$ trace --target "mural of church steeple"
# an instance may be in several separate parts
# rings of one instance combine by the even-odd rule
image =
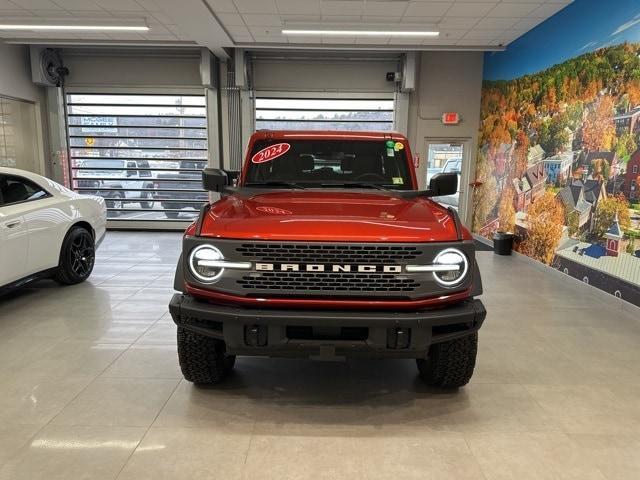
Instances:
[[[614,219],[609,229],[605,234],[606,242],[606,250],[607,256],[618,256],[620,251],[621,243],[622,237],[623,239],[623,234],[619,224],[618,217],[617,212]]]

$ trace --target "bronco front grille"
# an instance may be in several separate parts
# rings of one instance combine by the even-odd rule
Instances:
[[[414,276],[401,273],[358,271],[357,265],[401,266],[419,259],[424,254],[420,246],[396,244],[308,243],[302,242],[288,243],[257,242],[255,243],[241,243],[235,247],[236,258],[253,262],[273,264],[274,268],[270,271],[243,272],[242,276],[236,279],[236,285],[248,295],[259,294],[289,294],[303,296],[326,295],[369,295],[377,293],[384,296],[407,297],[420,288],[420,284]],[[310,264],[325,266],[325,271],[305,271],[305,266]],[[351,265],[350,271],[331,271],[332,265]],[[300,269],[285,271],[278,268],[282,264],[297,264]]]
[[[430,265],[440,250],[452,247],[462,248],[469,258],[473,260],[473,244],[469,242],[423,242],[419,243],[381,242],[296,241],[290,240],[227,239],[191,237],[186,236],[183,251],[189,252],[206,241],[220,250],[225,260],[251,264],[243,269],[227,268],[215,284],[203,285],[192,275],[185,261],[185,279],[187,283],[224,294],[256,298],[310,298],[405,300],[433,297],[448,294],[452,291],[438,284],[430,272],[407,271],[406,265]],[[460,290],[469,288],[470,280],[460,286]]]
[[[368,245],[364,244],[344,245],[323,244],[319,245],[307,244],[266,244],[244,243],[235,249],[242,257],[265,262],[323,263],[356,263],[379,264],[387,262],[401,263],[408,260],[413,260],[424,253],[415,246],[391,245]]]
[[[414,291],[420,284],[412,279],[393,274],[359,273],[306,272],[305,272],[263,272],[244,276],[236,282],[247,290],[265,290],[286,292],[291,291],[302,293],[308,291],[335,292],[339,293],[354,292],[396,292],[400,294]]]

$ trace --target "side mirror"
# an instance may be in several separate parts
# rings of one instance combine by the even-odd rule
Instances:
[[[458,173],[436,173],[431,179],[429,185],[430,196],[438,196],[453,195],[457,193],[458,183]]]
[[[229,185],[229,179],[225,171],[215,168],[204,168],[202,174],[203,186],[205,190],[217,192],[222,192],[225,187]]]

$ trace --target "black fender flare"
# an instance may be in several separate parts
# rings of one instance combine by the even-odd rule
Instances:
[[[480,271],[477,261],[474,258],[473,267],[472,287],[471,296],[474,297],[478,296],[483,293],[483,289]]]
[[[178,262],[174,278],[174,290],[185,293],[184,278],[183,254],[181,252]]]

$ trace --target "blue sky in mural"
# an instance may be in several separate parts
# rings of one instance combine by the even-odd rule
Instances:
[[[484,80],[511,79],[530,73],[534,73],[566,60],[599,48],[618,44],[625,41],[640,42],[640,0],[575,0],[573,3],[534,29],[510,44],[505,52],[488,52],[485,57]]]

